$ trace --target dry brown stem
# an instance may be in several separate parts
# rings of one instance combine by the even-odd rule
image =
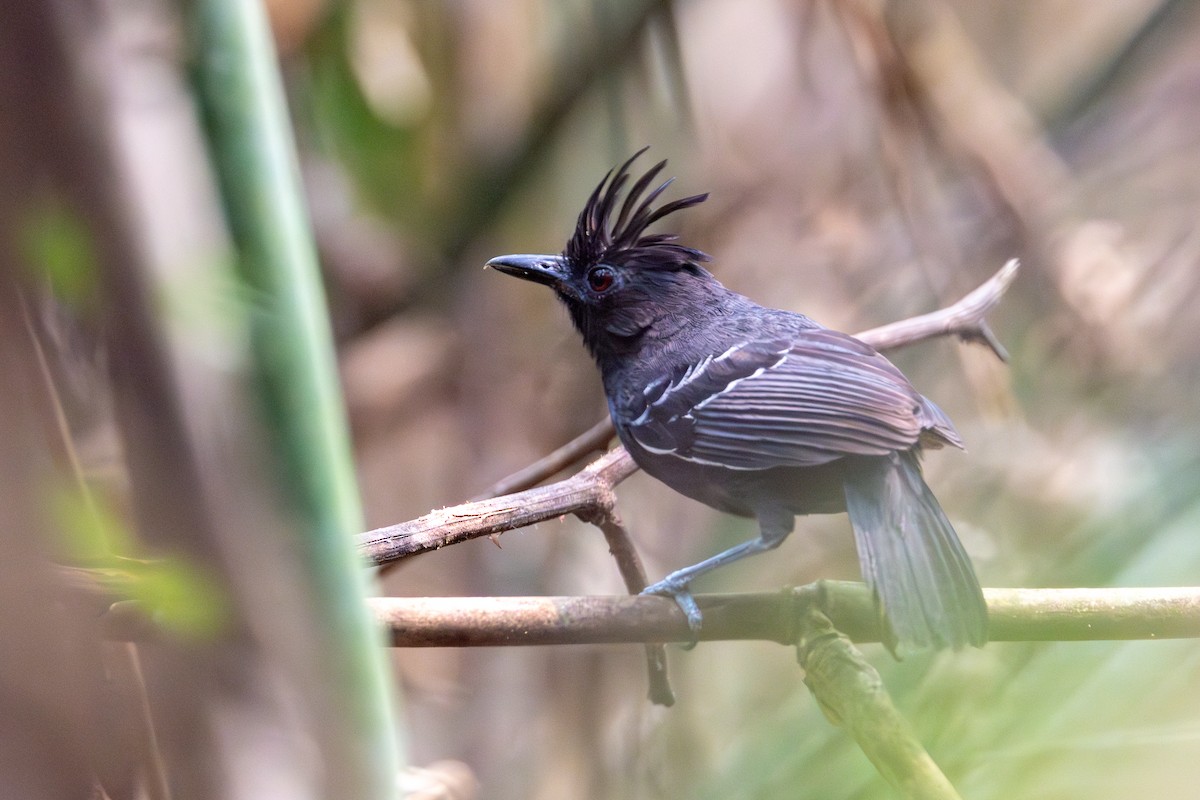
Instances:
[[[553,484],[499,497],[436,510],[414,520],[373,530],[359,537],[358,547],[363,556],[376,565],[384,565],[402,558],[484,536],[488,536],[558,518],[571,513],[587,515],[610,510],[614,500],[612,490],[615,485],[636,471],[637,467],[623,448],[616,448],[603,456],[575,475]]]

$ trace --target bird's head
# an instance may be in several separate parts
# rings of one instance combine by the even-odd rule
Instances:
[[[645,151],[644,147],[614,172],[610,171],[595,189],[578,218],[575,229],[561,255],[509,255],[491,259],[486,265],[510,275],[551,286],[567,307],[588,348],[599,361],[636,349],[648,334],[669,335],[711,303],[712,293],[721,286],[700,264],[710,259],[701,251],[678,244],[674,233],[645,234],[646,228],[667,215],[703,202],[708,194],[691,196],[654,207],[654,203],[670,184],[670,179],[649,190],[667,162],[662,160],[634,182],[621,202],[632,162]]]

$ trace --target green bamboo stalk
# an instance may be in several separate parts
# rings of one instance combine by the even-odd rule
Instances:
[[[366,582],[362,564],[354,551],[352,535],[362,529],[362,516],[318,263],[303,201],[299,172],[275,53],[263,6],[255,0],[198,0],[192,7],[198,53],[196,69],[198,92],[244,279],[250,285],[254,346],[266,412],[299,524],[298,542],[320,614],[326,615],[312,634],[326,637],[327,671],[337,679],[344,719],[328,721],[346,738],[339,755],[349,763],[332,764],[341,786],[357,786],[356,798],[395,797],[399,753],[381,640],[364,605]]]

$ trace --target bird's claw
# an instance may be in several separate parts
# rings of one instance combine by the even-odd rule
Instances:
[[[644,589],[640,594],[661,596],[673,599],[684,615],[691,633],[691,638],[688,643],[682,645],[683,649],[688,650],[693,649],[699,641],[699,635],[702,625],[702,614],[690,590],[689,582],[685,579],[681,580],[672,575]]]

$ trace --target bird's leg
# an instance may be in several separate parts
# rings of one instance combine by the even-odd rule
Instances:
[[[786,509],[774,508],[759,511],[757,515],[760,526],[760,537],[742,543],[691,566],[673,572],[660,581],[644,589],[640,594],[665,596],[673,599],[684,614],[693,635],[692,647],[697,640],[702,624],[702,614],[691,593],[690,583],[698,576],[746,557],[778,547],[792,531],[794,523],[794,514]]]
[[[771,549],[783,540],[782,538],[770,545],[761,537],[744,542],[694,565],[676,571],[641,591],[642,595],[658,595],[672,598],[683,612],[693,635],[693,645],[702,625],[702,614],[690,591],[690,584],[693,579],[712,570],[751,555]]]

